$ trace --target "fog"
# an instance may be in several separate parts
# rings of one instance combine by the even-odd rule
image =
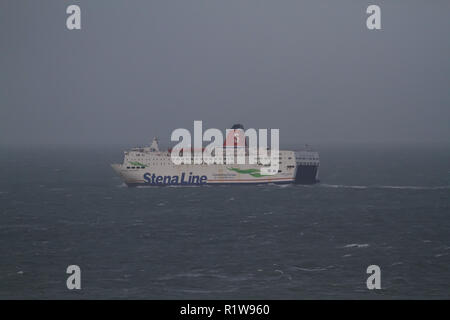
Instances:
[[[229,128],[235,123],[242,123],[247,128],[279,128],[282,144],[327,143],[450,143],[450,1],[379,1],[221,0],[63,1],[59,0],[31,1],[1,0],[0,8],[0,144],[38,145],[55,144],[72,145],[145,144],[155,135],[167,146],[172,131],[177,128],[192,129],[194,120],[203,120],[204,128]],[[366,9],[369,4],[378,4],[381,8],[382,30],[367,30],[366,25]],[[81,7],[81,30],[66,29],[66,7],[74,3]]]

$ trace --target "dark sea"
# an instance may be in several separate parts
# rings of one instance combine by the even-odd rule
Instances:
[[[0,299],[219,299],[427,299],[450,298],[450,147],[378,146],[335,146],[319,148],[321,159],[320,184],[312,186],[287,185],[169,187],[126,188],[111,169],[110,163],[122,161],[123,147],[2,147],[0,154]],[[77,264],[81,269],[81,290],[68,291],[66,267]],[[367,290],[368,265],[378,265],[381,270],[381,290]]]

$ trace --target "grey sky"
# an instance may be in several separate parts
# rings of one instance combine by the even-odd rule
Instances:
[[[237,122],[256,128],[280,128],[280,139],[285,143],[358,142],[434,142],[450,143],[450,1],[378,1],[344,0],[312,1],[220,0],[162,0],[80,1],[44,0],[40,1],[2,0],[0,6],[0,144],[144,144],[155,134],[167,145],[172,130],[179,127],[192,128],[193,120],[203,120],[205,128],[214,127],[224,129]],[[382,11],[382,31],[370,31],[365,28],[366,9],[369,4],[379,4]],[[67,31],[65,8],[70,4],[79,4],[82,11],[82,31]]]

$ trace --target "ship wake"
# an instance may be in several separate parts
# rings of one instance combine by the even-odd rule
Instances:
[[[370,185],[366,186],[362,185],[352,185],[332,184],[319,184],[318,187],[333,188],[356,189],[392,189],[415,190],[445,190],[450,189],[450,185],[444,186],[405,186],[383,185]]]

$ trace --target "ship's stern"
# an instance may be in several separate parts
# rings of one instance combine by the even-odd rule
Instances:
[[[318,176],[319,172],[319,166],[320,164],[319,155],[317,152],[309,151],[299,151],[295,153],[296,161],[296,165],[295,184],[314,184],[319,182]]]

